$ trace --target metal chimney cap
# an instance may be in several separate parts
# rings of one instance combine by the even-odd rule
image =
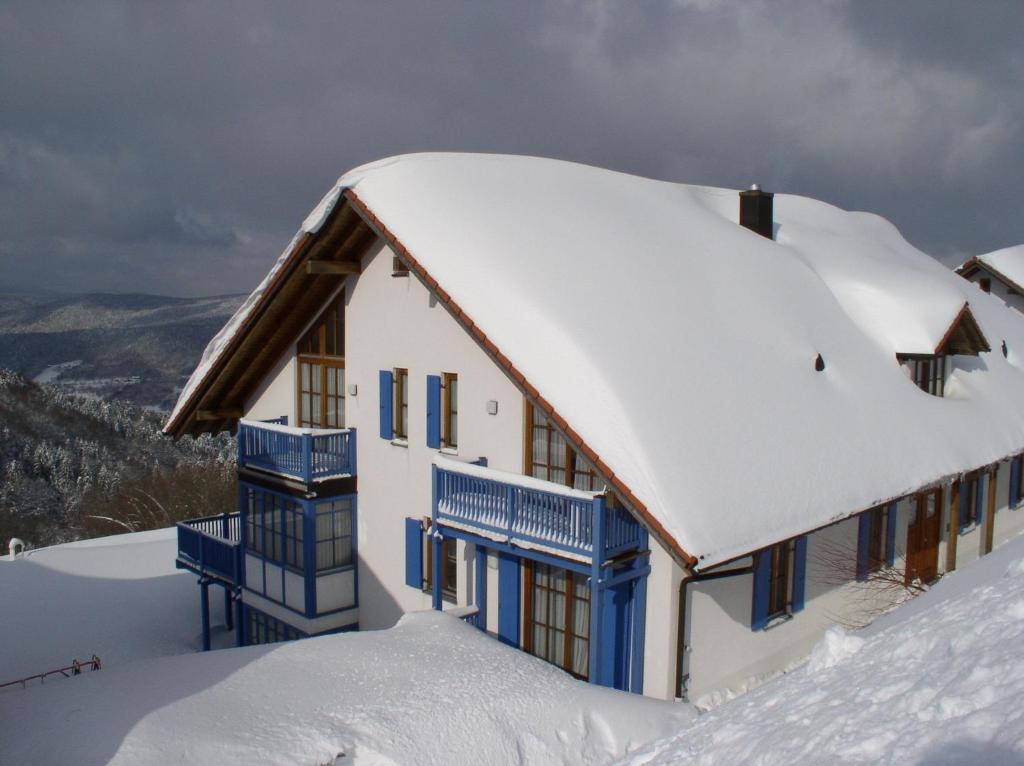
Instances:
[[[757,183],[753,183],[750,187],[749,191],[761,191],[761,187]]]

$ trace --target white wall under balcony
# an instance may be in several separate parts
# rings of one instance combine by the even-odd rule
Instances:
[[[318,576],[316,580],[316,599],[317,613],[321,614],[343,608],[355,606],[355,573],[352,569],[344,571]]]

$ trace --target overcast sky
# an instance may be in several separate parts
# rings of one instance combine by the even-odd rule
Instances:
[[[60,291],[99,290],[194,295],[249,291],[264,274],[311,208],[344,170],[385,155],[426,150],[507,152],[563,158],[668,180],[740,188],[756,181],[769,190],[814,196],[845,208],[876,212],[892,220],[912,243],[947,262],[1024,241],[1021,180],[1024,163],[1024,2],[987,2],[665,1],[585,2],[581,0],[362,2],[3,1],[0,5],[0,289],[40,285]]]

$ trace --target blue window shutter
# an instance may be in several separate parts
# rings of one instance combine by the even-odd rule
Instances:
[[[519,646],[521,601],[520,586],[520,558],[501,551],[498,558],[498,632],[499,640],[507,645],[515,647]]]
[[[753,564],[754,574],[753,581],[752,604],[751,629],[755,631],[763,629],[767,623],[768,597],[771,558],[769,550],[757,552],[753,556]]]
[[[967,514],[968,494],[969,482],[962,479],[959,482],[960,489],[959,494],[959,530],[961,534],[967,525]]]
[[[869,563],[868,559],[870,544],[870,513],[863,513],[858,518],[858,530],[856,560],[856,581],[864,581],[867,579]]]
[[[422,525],[420,520],[415,518],[405,518],[405,565],[406,569],[405,580],[407,585],[418,589],[422,589],[423,579],[422,574],[423,570],[422,561],[423,556],[422,537]]]
[[[794,560],[793,581],[791,601],[791,611],[795,613],[800,611],[804,608],[805,596],[806,566],[807,536],[803,535],[794,539]]]
[[[895,559],[895,548],[896,528],[898,516],[898,502],[893,502],[888,506],[887,513],[885,559],[887,566],[894,567]]]
[[[977,487],[975,499],[975,509],[974,518],[976,526],[981,527],[983,519],[986,476],[984,473],[977,476]]]
[[[441,392],[441,377],[436,375],[428,375],[426,379],[426,431],[427,435],[426,442],[429,448],[436,449],[440,448]]]
[[[393,433],[393,373],[389,370],[380,370],[379,375],[380,415],[380,438],[391,440]]]
[[[1018,495],[1018,487],[1020,478],[1021,464],[1021,457],[1019,456],[1011,460],[1010,469],[1009,498],[1008,503],[1010,508],[1016,507],[1020,499]]]

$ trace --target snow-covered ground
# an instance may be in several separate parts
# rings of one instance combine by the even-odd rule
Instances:
[[[332,636],[285,644],[197,654],[198,596],[192,576],[173,571],[174,533],[171,529],[53,547],[12,562],[0,561],[0,602],[4,606],[2,670],[4,680],[99,654],[105,662],[101,671],[0,692],[0,763],[58,764],[266,763],[279,764],[559,763],[686,764],[1024,764],[1024,537],[1015,539],[979,561],[942,579],[932,590],[855,634],[833,628],[803,667],[698,717],[690,706],[656,701],[589,686],[526,654],[508,648],[452,617],[431,612],[408,615],[392,630]]]
[[[947,575],[930,591],[853,635],[834,627],[816,647],[807,665],[698,717],[696,724],[623,759],[623,766],[681,763],[709,766],[716,764],[950,764],[1024,764],[1024,540],[1021,536],[960,571]]]
[[[603,763],[681,728],[696,715],[688,706],[646,699],[581,683],[548,664],[503,645],[453,617],[430,612],[408,615],[392,630],[330,636],[285,644],[161,657],[190,651],[198,628],[198,591],[191,576],[173,573],[174,536],[170,530],[54,547],[0,566],[1,602],[25,604],[15,622],[4,623],[4,673],[15,677],[97,653],[105,660],[101,671],[0,692],[0,762],[24,764],[304,764]]]
[[[168,529],[85,541],[34,550],[12,562],[0,557],[0,627],[3,649],[0,653],[0,683],[69,665],[73,659],[86,660],[97,654],[108,669],[132,660],[194,652],[199,646],[199,604],[195,577],[174,567],[176,552],[176,531]]]

